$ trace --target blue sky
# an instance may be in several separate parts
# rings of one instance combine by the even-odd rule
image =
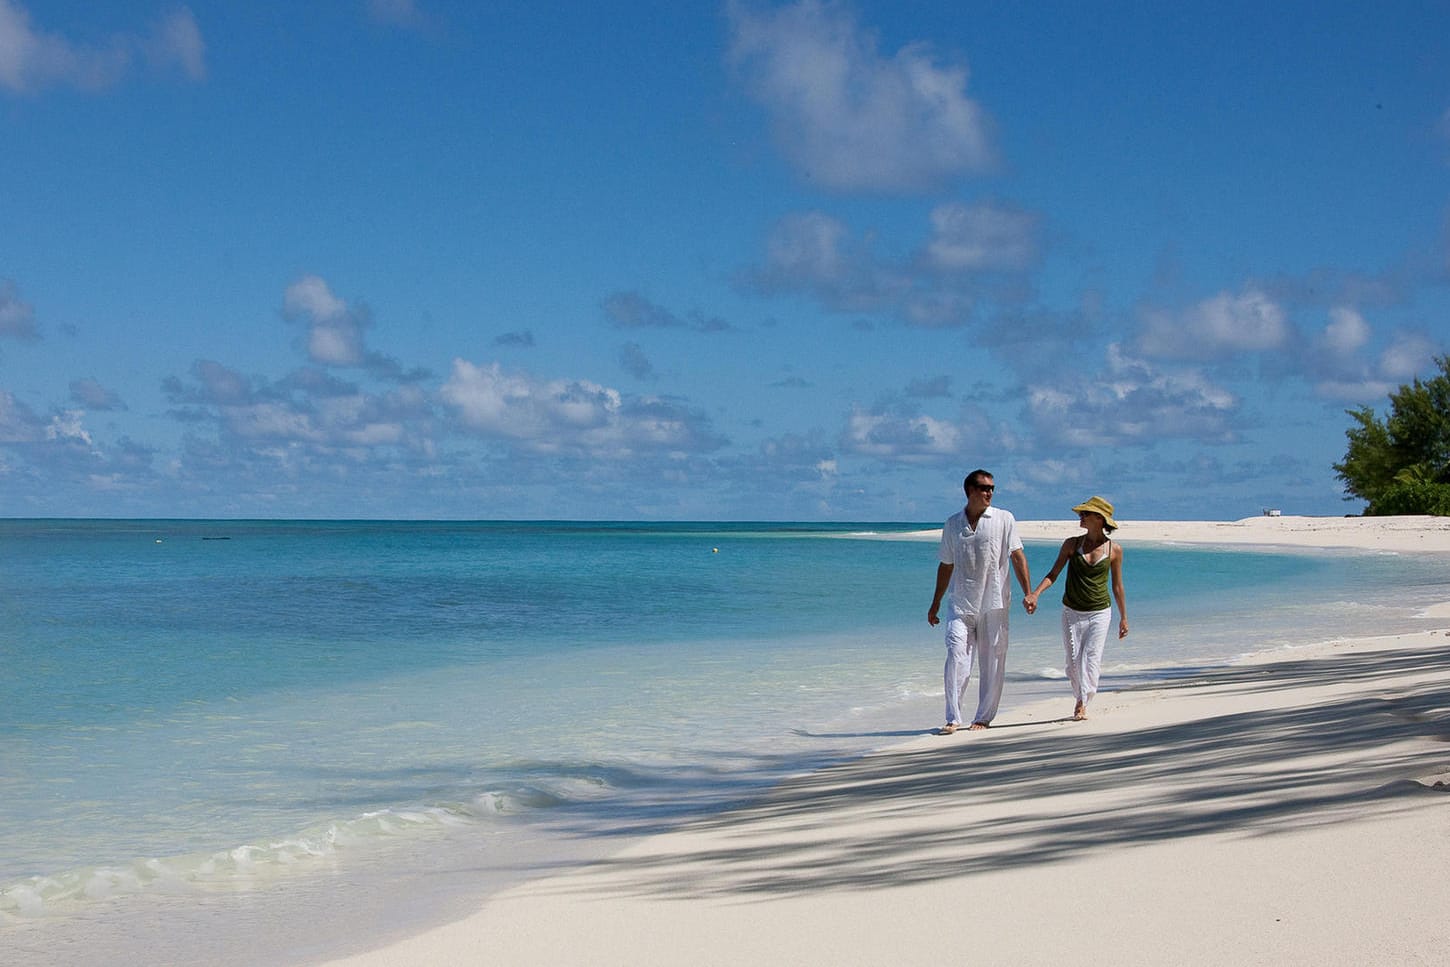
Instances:
[[[0,0],[0,516],[941,520],[961,501],[960,478],[979,465],[997,474],[999,503],[1025,518],[1062,517],[1087,493],[1108,495],[1125,520],[1357,512],[1334,477],[1351,406],[1375,405],[1450,349],[1450,9],[1439,3],[1218,3],[1192,10],[1138,3],[865,2],[540,4],[536,2],[84,3]]]

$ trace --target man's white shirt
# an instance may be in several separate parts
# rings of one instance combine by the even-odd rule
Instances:
[[[965,617],[1010,607],[1010,558],[1013,551],[1024,547],[1017,535],[1014,516],[1006,510],[988,506],[979,519],[975,531],[968,524],[965,510],[955,513],[943,527],[939,553],[941,563],[954,565],[948,589],[953,615]]]

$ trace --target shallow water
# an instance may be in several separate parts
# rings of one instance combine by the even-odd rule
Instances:
[[[522,876],[607,849],[617,836],[651,830],[693,810],[721,808],[785,774],[921,733],[940,720],[940,631],[925,624],[936,561],[934,542],[869,539],[923,525],[64,521],[0,521],[0,937],[19,951],[63,937],[76,951],[156,942],[145,924],[162,922],[215,963],[255,963],[262,942],[274,963],[341,944],[370,903],[380,931],[437,916]],[[1278,553],[1130,545],[1125,567],[1133,634],[1109,646],[1105,688],[1145,667],[1217,663],[1249,650],[1426,627],[1417,609],[1445,597],[1450,565],[1435,559],[1333,552]],[[1064,692],[1055,605],[1015,617],[1004,707]],[[1028,545],[1035,574],[1051,564],[1054,545]],[[234,939],[261,922],[268,937],[237,947]],[[312,925],[289,936],[282,919]]]

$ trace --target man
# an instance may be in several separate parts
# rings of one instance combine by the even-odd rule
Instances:
[[[928,615],[929,624],[935,627],[944,593],[950,588],[950,605],[945,638],[947,651],[944,672],[946,723],[939,734],[953,734],[962,724],[961,706],[975,656],[979,672],[979,701],[969,729],[986,729],[996,714],[1004,682],[1010,605],[1009,562],[1026,597],[1032,590],[1027,559],[1011,512],[991,506],[995,487],[993,475],[979,468],[967,476],[963,485],[967,500],[965,508],[948,519],[942,531],[935,591]],[[1023,600],[1029,614],[1035,610],[1032,600]]]

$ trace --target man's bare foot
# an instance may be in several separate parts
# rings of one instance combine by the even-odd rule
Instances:
[[[1087,712],[1086,703],[1080,701],[1076,703],[1073,713],[1073,720],[1080,721],[1087,719]]]
[[[971,724],[968,729],[970,731],[977,731],[989,729],[989,723],[977,721]]]
[[[958,729],[958,725],[955,723],[947,723],[938,730],[937,734],[942,735],[950,735],[955,733]]]

